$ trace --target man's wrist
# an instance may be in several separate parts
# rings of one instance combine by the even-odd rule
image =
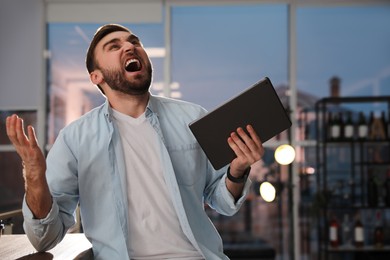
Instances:
[[[242,183],[246,182],[247,178],[248,178],[251,167],[248,167],[244,172],[244,174],[240,177],[235,177],[231,175],[230,171],[230,167],[229,165],[227,172],[227,177],[231,182],[236,183]]]

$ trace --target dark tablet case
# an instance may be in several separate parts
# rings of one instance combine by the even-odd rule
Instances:
[[[254,128],[263,143],[292,126],[288,115],[279,98],[269,78],[266,77],[259,81],[246,90],[226,102],[214,110],[211,111],[204,116],[190,123],[189,127],[203,150],[213,166],[217,170],[228,164],[236,157],[233,151],[227,143],[227,139],[233,131],[240,127],[245,129],[246,125],[251,124]]]

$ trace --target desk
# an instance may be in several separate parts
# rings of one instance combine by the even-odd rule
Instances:
[[[51,259],[60,260],[77,259],[82,260],[93,259],[92,246],[85,236],[84,234],[67,234],[61,242],[56,247],[46,252],[38,253],[30,243],[26,235],[2,235],[0,238],[0,260],[12,260],[16,259],[23,260],[47,260]]]

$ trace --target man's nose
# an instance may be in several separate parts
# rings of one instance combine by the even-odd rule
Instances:
[[[131,42],[126,41],[123,46],[124,46],[125,53],[126,52],[133,52],[135,47]]]

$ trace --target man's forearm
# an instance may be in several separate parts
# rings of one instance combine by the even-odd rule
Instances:
[[[31,170],[27,169],[24,169],[26,197],[26,202],[28,206],[32,212],[35,218],[40,219],[45,218],[50,211],[52,203],[52,199],[46,179],[44,173],[35,173]]]

